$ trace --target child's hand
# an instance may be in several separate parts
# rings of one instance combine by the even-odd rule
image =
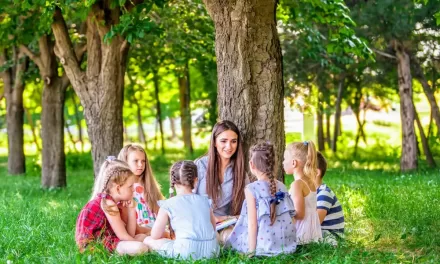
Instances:
[[[122,206],[130,209],[135,208],[136,204],[136,200],[135,202],[132,198],[131,200],[123,201],[122,202]]]

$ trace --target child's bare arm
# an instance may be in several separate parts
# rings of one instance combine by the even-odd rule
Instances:
[[[249,253],[254,253],[256,249],[257,235],[257,217],[256,202],[254,197],[251,192],[247,189],[245,189],[245,194],[247,206],[248,214],[248,235]]]
[[[327,210],[323,209],[317,209],[317,210],[319,217],[320,223],[322,224],[324,220],[327,215],[328,211],[327,213]]]
[[[165,231],[166,226],[168,222],[169,217],[168,216],[168,212],[165,210],[161,208],[158,213],[156,220],[151,231],[151,238],[154,239],[158,239],[162,238]]]
[[[297,220],[301,220],[304,218],[305,212],[305,203],[303,194],[302,189],[302,182],[298,180],[293,182],[289,191],[290,195],[291,195],[293,200],[296,213],[297,214],[293,217]]]
[[[108,213],[104,210],[105,215],[110,224],[110,225],[118,238],[123,241],[134,241],[134,233],[133,236],[128,233],[130,232],[127,231],[125,222],[121,219],[121,214],[116,214],[112,215]],[[112,201],[107,201],[108,206],[112,206],[116,207],[116,204]]]

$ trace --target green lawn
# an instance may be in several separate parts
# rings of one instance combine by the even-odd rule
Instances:
[[[417,173],[402,175],[395,170],[398,159],[388,158],[377,161],[372,154],[368,160],[365,153],[361,152],[358,159],[346,159],[330,160],[331,168],[326,176],[326,182],[336,193],[343,206],[346,219],[346,242],[337,248],[320,245],[313,245],[301,249],[294,254],[270,258],[256,258],[251,260],[229,251],[223,251],[220,259],[199,262],[221,263],[291,263],[295,262],[312,263],[440,263],[440,220],[440,183],[439,170],[422,169]],[[6,157],[0,157],[0,207],[0,264],[9,260],[13,263],[121,263],[129,262],[140,263],[162,263],[167,260],[154,254],[136,257],[123,257],[101,253],[87,254],[79,254],[74,241],[74,231],[76,218],[80,210],[89,198],[93,182],[92,167],[87,154],[82,155],[68,155],[68,188],[61,190],[44,190],[40,188],[39,167],[34,163],[35,158],[29,157],[27,165],[28,173],[24,176],[6,176]],[[162,185],[162,190],[168,190],[167,170],[173,161],[184,158],[183,152],[170,151],[165,157],[158,155],[151,155],[153,169]],[[286,183],[290,184],[292,176],[286,176]],[[204,152],[199,150],[195,156]],[[380,167],[388,170],[376,169]]]

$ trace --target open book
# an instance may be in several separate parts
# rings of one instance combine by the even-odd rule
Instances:
[[[234,218],[229,218],[220,222],[217,222],[216,225],[216,231],[222,230],[223,229],[229,226],[233,225],[237,222],[237,218],[233,217]]]

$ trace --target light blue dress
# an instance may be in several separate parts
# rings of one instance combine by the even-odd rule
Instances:
[[[269,181],[257,181],[245,186],[252,194],[256,200],[257,212],[257,239],[255,255],[266,256],[271,256],[283,253],[291,253],[295,251],[297,246],[295,225],[291,219],[295,214],[293,202],[284,184],[276,180],[276,186],[277,192],[283,193],[284,197],[276,207],[276,219],[272,226],[270,226],[270,202],[271,198]],[[248,236],[248,213],[246,201],[244,201],[240,216],[230,236],[226,242],[226,246],[229,246],[238,251],[244,253],[249,253]]]
[[[210,203],[207,197],[194,194],[177,195],[167,200],[158,201],[159,208],[166,210],[169,214],[171,225],[175,232],[176,240],[171,240],[163,245],[157,253],[167,257],[187,259],[197,260],[197,259],[217,257],[219,250],[219,245],[216,236],[216,232],[212,225],[210,215]]]

